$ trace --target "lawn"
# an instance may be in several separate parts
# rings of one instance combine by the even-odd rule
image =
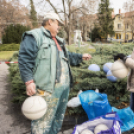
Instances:
[[[2,60],[6,61],[10,58],[11,58],[13,54],[15,51],[0,51],[0,60]]]

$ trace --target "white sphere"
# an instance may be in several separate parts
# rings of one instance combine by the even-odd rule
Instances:
[[[126,56],[129,58],[131,58],[131,55]]]
[[[129,70],[126,66],[122,60],[118,60],[114,62],[111,69],[113,75],[118,78],[124,78],[128,75],[129,71]]]
[[[111,68],[113,63],[109,62],[107,64],[106,62],[103,66],[103,70],[106,74]]]
[[[91,130],[87,129],[86,129],[82,131],[81,134],[94,134]]]
[[[100,71],[100,67],[96,64],[91,64],[90,66],[89,64],[88,70],[93,71]]]
[[[107,73],[107,76],[106,76],[108,80],[110,80],[112,82],[116,82],[117,80],[118,79],[114,76],[113,75],[110,69]]]
[[[94,130],[94,134],[98,134],[99,132],[104,131],[110,129],[104,124],[100,124],[96,126]]]
[[[32,97],[28,97],[23,103],[22,106],[21,110],[22,108],[22,113],[23,113],[25,117],[31,120],[36,120],[42,117],[46,112],[47,108],[47,104],[45,100],[44,101],[43,97],[39,96],[30,96]]]

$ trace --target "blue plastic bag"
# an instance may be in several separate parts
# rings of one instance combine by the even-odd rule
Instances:
[[[98,93],[93,90],[89,90],[82,92],[79,96],[82,106],[88,116],[89,121],[90,120],[102,115],[104,115],[108,113],[112,112],[112,109],[108,101],[107,96],[108,95],[104,94]]]
[[[121,126],[121,132],[124,132],[129,130],[133,128],[134,126],[134,114],[130,107],[129,107],[122,109],[118,109],[114,107],[112,107],[112,111],[117,112],[118,115],[120,119],[123,123],[123,126]]]

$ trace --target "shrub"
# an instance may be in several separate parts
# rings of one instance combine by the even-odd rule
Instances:
[[[122,108],[127,107],[130,99],[129,96],[130,93],[126,90],[127,81],[127,78],[122,79],[118,79],[117,82],[112,82],[107,79],[105,74],[102,69],[104,64],[108,62],[114,62],[113,59],[113,54],[116,54],[121,52],[127,55],[131,54],[132,50],[133,50],[134,44],[132,45],[110,45],[112,46],[104,45],[96,45],[92,44],[96,50],[91,52],[89,51],[87,52],[92,54],[92,59],[88,61],[83,61],[80,65],[75,67],[71,67],[72,72],[74,81],[74,85],[70,92],[69,99],[77,95],[78,91],[81,90],[85,91],[88,90],[95,90],[97,87],[101,93],[106,93],[108,96],[109,103],[113,106],[118,108]],[[17,64],[11,64],[9,69],[10,75],[10,80],[12,84],[12,90],[14,94],[14,96],[13,101],[19,103],[17,102],[21,103],[26,97],[25,90],[25,86],[23,82],[22,82],[20,78],[19,69]],[[85,114],[81,106],[80,107],[74,108],[68,108],[67,111],[68,114],[81,114],[79,115]],[[91,64],[96,64],[100,66],[101,70],[102,71],[97,72],[93,72],[88,70],[88,66]],[[85,53],[87,47],[83,47],[79,48],[73,49],[71,50],[78,53]],[[16,61],[18,57],[18,53],[15,53],[11,59],[9,60]]]
[[[4,34],[2,36],[2,40],[3,44],[18,43],[16,44],[20,43],[22,35],[24,32],[30,30],[30,27],[27,27],[19,24],[15,25],[12,25],[12,24],[8,26],[7,27],[4,31]]]
[[[13,44],[4,44],[0,45],[0,51],[18,51],[20,46],[20,44],[15,44],[11,43]]]

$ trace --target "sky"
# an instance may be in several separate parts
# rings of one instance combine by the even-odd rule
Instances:
[[[114,13],[117,14],[119,13],[119,9],[121,9],[121,13],[125,12],[124,11],[123,8],[123,4],[127,1],[129,0],[111,0],[110,0],[110,4],[113,9],[114,7]],[[28,6],[29,4],[29,0],[20,0],[20,1],[23,5]],[[56,2],[57,1],[58,3],[58,0],[53,0],[50,1],[54,1],[55,4]],[[36,3],[38,1],[34,0],[32,0]],[[37,12],[39,11],[38,7],[37,10],[36,8]],[[130,0],[131,1],[133,0]]]
[[[111,5],[112,9],[113,7],[114,9],[115,14],[118,14],[119,13],[119,9],[121,9],[121,13],[125,12],[124,11],[123,8],[123,4],[127,1],[129,0],[110,0]]]

